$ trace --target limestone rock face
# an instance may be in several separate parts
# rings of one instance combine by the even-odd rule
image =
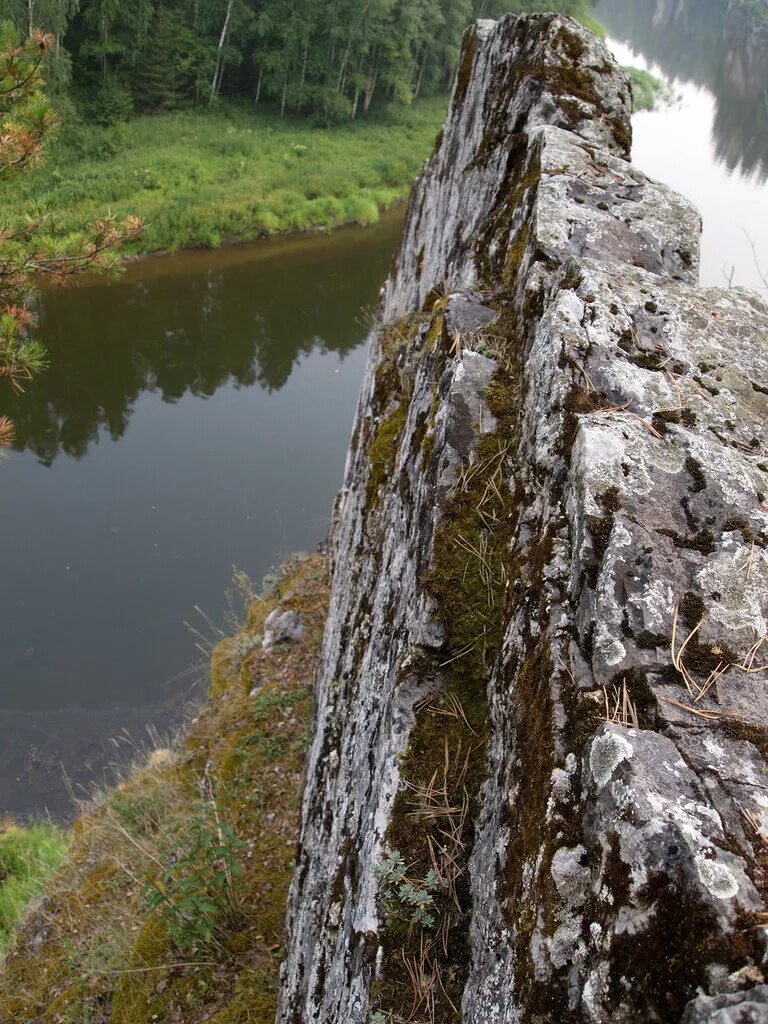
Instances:
[[[332,600],[317,684],[317,727],[309,758],[300,848],[288,915],[289,937],[278,1016],[280,1024],[618,1022],[768,1021],[762,970],[768,859],[768,307],[751,292],[698,288],[699,217],[688,202],[629,165],[629,95],[625,78],[600,41],[566,17],[510,16],[469,29],[444,131],[414,190],[401,248],[384,290],[332,533]]]

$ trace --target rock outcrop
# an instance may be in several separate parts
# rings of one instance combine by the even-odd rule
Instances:
[[[689,203],[630,166],[629,86],[602,43],[566,17],[511,17],[479,24],[467,33],[446,125],[413,193],[403,242],[383,294],[331,540],[332,597],[317,685],[317,726],[309,762],[278,1020],[283,1024],[595,1022],[768,1021],[762,970],[768,855],[768,624],[768,309],[753,293],[697,287],[699,217]]]

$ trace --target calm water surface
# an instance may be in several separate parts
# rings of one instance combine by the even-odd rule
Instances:
[[[688,196],[702,212],[704,222],[701,277],[704,285],[733,285],[764,289],[763,277],[768,275],[768,23],[753,21],[744,11],[729,10],[726,0],[600,0],[596,11],[609,33],[608,44],[621,63],[647,68],[668,83],[675,100],[656,111],[638,113],[634,119],[633,161],[645,172]]]
[[[195,676],[196,640],[185,623],[209,632],[198,606],[218,624],[234,565],[257,581],[288,552],[314,548],[324,537],[341,473],[364,361],[364,308],[374,301],[399,235],[401,213],[375,227],[167,257],[135,264],[117,284],[96,283],[44,295],[39,333],[50,353],[51,369],[15,401],[3,390],[0,409],[14,418],[19,448],[3,466],[0,505],[10,545],[3,547],[0,629],[0,814],[50,808],[57,814],[66,803],[62,768],[78,788],[107,761],[121,758],[152,722],[163,729],[173,722]]]
[[[399,234],[399,215],[374,228],[139,262],[117,285],[94,284],[43,296],[40,334],[50,350],[52,367],[17,401],[0,391],[0,411],[14,416],[19,438],[18,450],[3,467],[0,506],[11,544],[3,547],[0,628],[0,812],[66,811],[65,771],[77,791],[126,754],[150,723],[164,729],[176,721],[194,675],[195,639],[184,622],[206,629],[196,605],[219,622],[234,564],[257,580],[287,552],[314,547],[324,537],[343,462],[365,355],[360,310],[374,300]],[[765,85],[768,68],[768,30],[727,12],[725,0],[603,0],[597,12],[609,29],[611,47],[622,62],[649,67],[673,85],[675,102],[635,118],[635,163],[689,196],[704,214],[703,282],[762,286],[749,238],[763,267],[768,269],[768,109]]]

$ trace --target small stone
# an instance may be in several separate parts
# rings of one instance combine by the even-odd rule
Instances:
[[[759,985],[747,991],[710,997],[700,996],[689,1003],[681,1019],[681,1024],[768,1024],[768,985]]]
[[[280,643],[292,644],[298,642],[304,634],[305,628],[297,612],[290,610],[281,612],[277,607],[266,617],[261,648],[266,652],[270,651],[274,646]]]

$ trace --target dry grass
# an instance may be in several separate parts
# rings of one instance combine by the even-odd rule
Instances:
[[[605,721],[618,724],[626,728],[639,729],[639,720],[636,706],[629,696],[625,679],[620,687],[613,687],[609,698],[608,688],[603,689],[605,705]]]
[[[768,635],[759,638],[748,651],[741,663],[730,660],[725,655],[709,673],[703,682],[697,682],[685,661],[686,650],[697,635],[704,623],[704,618],[691,628],[688,634],[678,648],[678,636],[680,625],[680,607],[679,603],[674,607],[671,642],[671,654],[673,665],[680,676],[695,705],[700,703],[729,671],[736,670],[752,675],[768,672],[768,663],[761,663],[759,655],[768,639]],[[664,702],[683,708],[702,718],[716,720],[721,717],[738,717],[734,712],[697,708],[669,699]],[[748,576],[752,563],[753,551],[745,563],[744,569]],[[723,653],[715,646],[711,648],[711,654],[718,655]]]

